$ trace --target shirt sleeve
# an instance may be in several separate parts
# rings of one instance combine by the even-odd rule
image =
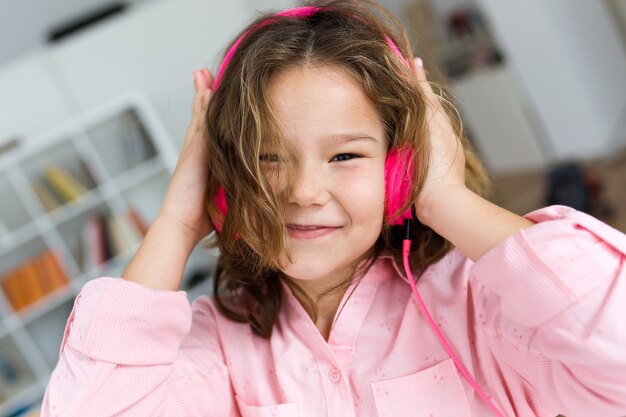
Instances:
[[[59,354],[59,359],[47,386],[42,405],[42,417],[169,416],[229,417],[238,415],[233,407],[233,393],[218,336],[214,310],[210,308],[208,296],[199,297],[190,305],[185,291],[169,291],[152,289],[120,278],[102,277],[86,283],[76,298],[66,326]]]
[[[496,298],[498,307],[490,325],[486,319],[482,324],[493,334],[493,340],[503,339],[508,343],[499,343],[500,357],[511,368],[521,376],[521,383],[534,387],[535,394],[549,412],[570,417],[595,415],[612,416],[626,416],[626,271],[624,267],[626,248],[626,235],[589,215],[566,206],[551,206],[523,216],[536,224],[509,237],[477,260],[473,268],[473,277],[481,288]],[[516,351],[507,353],[504,346]]]

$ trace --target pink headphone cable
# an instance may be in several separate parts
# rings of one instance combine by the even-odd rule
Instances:
[[[501,417],[505,417],[495,406],[477,384],[463,365],[441,332],[429,313],[417,289],[412,275],[410,270],[409,261],[409,256],[411,244],[410,236],[409,232],[410,228],[410,220],[405,220],[405,225],[406,235],[403,241],[403,254],[404,266],[408,282],[417,301],[419,306],[437,337],[458,368],[465,378],[496,416]]]

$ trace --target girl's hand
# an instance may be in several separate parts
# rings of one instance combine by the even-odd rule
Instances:
[[[421,58],[414,58],[413,70],[426,96],[428,102],[427,115],[428,126],[431,149],[428,172],[425,183],[415,203],[416,215],[421,222],[428,225],[428,209],[438,199],[445,199],[447,194],[454,190],[466,188],[465,181],[465,154],[461,143],[454,131],[448,117],[443,109],[440,97],[434,93],[426,78],[426,73],[423,67]]]
[[[200,240],[213,231],[213,227],[203,205],[208,173],[206,165],[206,149],[203,143],[203,136],[205,132],[205,115],[212,93],[213,77],[207,68],[193,72],[195,93],[192,111],[192,119],[187,131],[184,143],[182,148],[163,203],[158,216],[159,220],[169,223],[188,239],[189,249],[192,250]]]

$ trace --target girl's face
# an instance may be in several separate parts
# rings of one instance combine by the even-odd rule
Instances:
[[[350,277],[358,263],[368,255],[381,232],[385,200],[384,169],[387,146],[384,126],[373,105],[359,87],[335,67],[319,68],[303,67],[287,69],[277,75],[268,90],[270,104],[277,113],[283,133],[295,145],[296,155],[293,165],[295,174],[293,193],[287,198],[286,221],[287,225],[324,226],[316,230],[300,231],[289,227],[288,232],[295,263],[290,263],[284,253],[280,258],[284,273],[306,288],[323,290]],[[268,156],[261,159],[267,173],[281,169],[282,162],[275,162]],[[283,187],[274,180],[273,187]]]

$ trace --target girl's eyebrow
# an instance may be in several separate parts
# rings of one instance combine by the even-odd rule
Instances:
[[[370,142],[371,141],[375,143],[380,141],[379,140],[369,135],[362,133],[335,133],[335,134],[328,136],[329,142],[338,143],[345,143],[355,141],[366,141]]]

